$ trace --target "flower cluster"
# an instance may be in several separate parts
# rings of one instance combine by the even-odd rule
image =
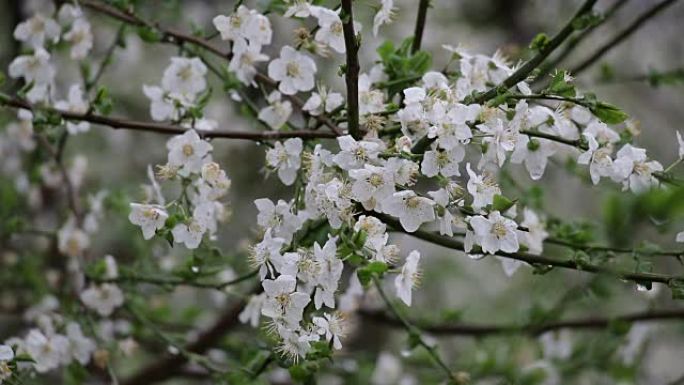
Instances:
[[[167,142],[168,156],[167,163],[158,167],[158,176],[165,180],[179,180],[182,184],[180,197],[167,204],[154,174],[150,173],[150,193],[145,203],[131,203],[129,219],[133,224],[140,226],[144,239],[150,239],[161,232],[170,231],[175,243],[181,243],[190,249],[197,249],[206,235],[212,239],[216,237],[217,223],[227,219],[228,213],[221,199],[225,197],[231,184],[230,180],[217,163],[211,159],[212,144],[200,138],[196,130],[189,130],[183,134],[173,137]]]

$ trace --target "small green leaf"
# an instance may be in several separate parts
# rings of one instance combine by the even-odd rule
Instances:
[[[628,118],[628,115],[623,111],[617,107],[611,104],[603,102],[598,102],[590,107],[593,114],[597,117],[603,122],[607,124],[617,124],[621,123]]]
[[[493,199],[492,210],[498,211],[500,212],[504,212],[511,208],[516,202],[515,200],[511,200],[505,197],[506,196],[498,195],[499,194],[495,195]]]
[[[548,35],[544,33],[540,33],[535,36],[530,44],[530,49],[538,51],[543,51],[548,45],[550,41],[550,39]]]
[[[161,33],[157,30],[153,28],[145,26],[142,26],[137,29],[138,36],[144,41],[148,43],[156,43],[161,41],[162,37]]]
[[[553,75],[551,83],[548,88],[548,92],[552,94],[561,96],[566,97],[575,97],[576,93],[575,86],[567,81],[568,77],[566,71],[558,71]]]

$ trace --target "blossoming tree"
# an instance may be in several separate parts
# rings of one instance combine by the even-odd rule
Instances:
[[[571,329],[615,329],[610,351],[592,352],[599,360],[621,358],[621,370],[605,370],[609,383],[634,380],[633,366],[645,333],[640,321],[684,319],[684,309],[674,307],[613,316],[564,320],[556,307],[523,324],[464,323],[449,315],[436,320],[412,311],[424,298],[413,297],[420,280],[440,280],[422,272],[424,242],[406,250],[393,234],[401,233],[438,245],[455,258],[500,260],[505,275],[558,275],[565,271],[626,282],[633,294],[667,286],[675,299],[684,298],[684,274],[670,263],[684,256],[684,251],[645,242],[604,243],[580,222],[554,216],[553,208],[537,204],[531,193],[551,162],[567,162],[568,174],[645,201],[642,213],[656,218],[658,229],[681,218],[684,198],[676,172],[684,157],[684,141],[677,131],[678,159],[665,167],[638,145],[632,123],[620,108],[575,85],[573,77],[674,1],[655,3],[635,24],[576,69],[563,70],[563,57],[620,7],[598,8],[595,0],[585,0],[553,35],[538,34],[514,64],[499,52],[490,57],[445,43],[449,61],[437,64],[421,46],[431,1],[415,1],[415,31],[403,41],[382,43],[371,64],[359,59],[367,35],[379,35],[398,13],[393,0],[371,1],[374,16],[365,25],[358,13],[368,5],[358,1],[238,1],[213,18],[212,28],[173,29],[153,17],[145,18],[145,2],[132,0],[59,1],[52,13],[36,13],[16,26],[13,37],[22,47],[7,69],[0,105],[13,118],[0,133],[2,164],[0,243],[14,259],[0,276],[4,291],[19,293],[21,320],[0,346],[0,383],[80,383],[151,384],[175,378],[181,383],[299,383],[448,384],[483,383],[568,384],[590,364],[576,358],[589,352],[571,339]],[[86,158],[65,156],[65,145],[87,132],[112,128],[168,135],[167,156],[147,168],[143,196],[85,188]],[[129,35],[134,33],[150,45],[171,45],[178,48],[159,75],[135,86],[149,101],[149,119],[136,120],[117,113],[116,84],[103,84],[102,77]],[[227,199],[232,173],[251,164],[220,164],[216,143],[223,140],[246,140],[261,143],[270,182],[280,181],[290,194],[286,199],[256,198],[257,218],[232,218]],[[435,336],[518,334],[534,338],[540,349],[539,359],[523,366],[503,359],[463,359]],[[212,316],[203,324],[190,314],[185,324],[156,309],[147,295],[152,291],[169,295],[180,286],[213,293],[215,302],[194,304]],[[347,352],[347,341],[377,323],[404,330],[403,348],[387,346],[377,357],[356,356]],[[243,131],[231,130],[231,123],[213,119],[206,106],[219,92],[229,96],[260,127]],[[115,217],[127,218],[128,233],[119,242],[137,244],[135,258],[93,253],[94,244],[109,234],[109,224]],[[238,245],[226,250],[220,242],[220,227],[241,224],[257,233],[246,253]],[[93,57],[95,21],[113,19],[119,27],[102,57]],[[280,47],[274,47],[274,22],[285,18],[299,27]],[[184,261],[170,271],[154,253],[181,250]],[[345,89],[326,83],[320,74],[325,66],[335,66]],[[81,80],[67,85],[60,75],[70,68],[80,69]],[[511,178],[510,170],[518,168],[530,176]],[[669,238],[684,243],[684,231]],[[568,300],[578,293],[570,288]]]

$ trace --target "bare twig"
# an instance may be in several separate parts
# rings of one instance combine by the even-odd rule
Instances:
[[[576,66],[572,68],[571,73],[574,75],[578,75],[596,62],[602,57],[629,37],[639,29],[642,25],[668,7],[675,3],[678,0],[664,0],[651,8],[636,19],[627,27],[603,45],[596,49],[596,51]]]
[[[521,334],[536,336],[550,331],[566,329],[601,330],[617,322],[652,322],[684,319],[684,309],[672,309],[670,310],[647,311],[612,317],[591,317],[536,324],[512,325],[501,325],[465,323],[450,323],[430,325],[414,321],[423,331],[437,335],[455,335],[477,337],[492,335]],[[404,323],[400,319],[390,316],[383,312],[367,310],[363,310],[359,313],[366,318],[396,327],[402,327]]]

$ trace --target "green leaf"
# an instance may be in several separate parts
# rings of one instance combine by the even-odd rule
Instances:
[[[576,93],[575,86],[567,81],[567,73],[564,71],[558,71],[553,75],[551,83],[548,88],[548,92],[552,94],[561,96],[566,97],[575,97]]]
[[[110,114],[113,108],[113,103],[108,90],[105,86],[100,86],[97,91],[95,99],[93,100],[92,107],[93,109],[103,115],[107,115]]]
[[[621,123],[628,118],[627,114],[619,108],[611,104],[603,102],[598,102],[590,106],[591,112],[603,122],[607,124],[617,124]]]
[[[550,41],[551,40],[547,34],[543,33],[538,33],[533,39],[530,44],[530,49],[538,51],[543,51],[548,45]]]
[[[148,43],[155,43],[160,42],[162,38],[162,34],[157,30],[153,28],[145,26],[140,26],[142,27],[138,27],[137,32],[140,38],[144,41]]]
[[[516,202],[516,200],[511,200],[505,197],[506,196],[498,195],[499,194],[495,195],[493,199],[492,210],[498,211],[500,212],[504,212],[511,208]]]
[[[379,261],[374,261],[365,266],[361,267],[357,272],[357,275],[361,284],[365,287],[369,286],[374,276],[375,277],[379,277],[389,269],[386,263]]]

